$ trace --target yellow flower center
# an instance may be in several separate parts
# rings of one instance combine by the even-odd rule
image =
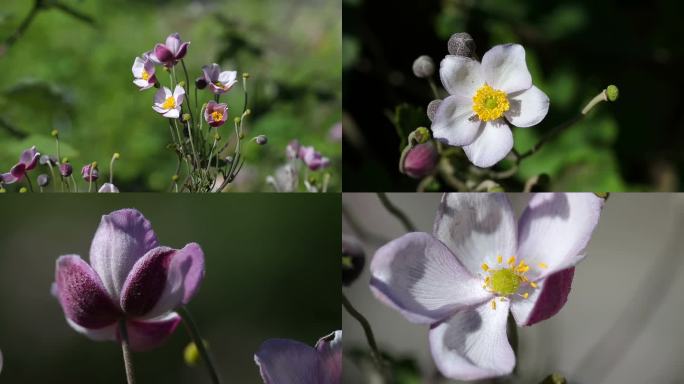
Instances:
[[[223,115],[222,113],[218,111],[215,111],[211,113],[211,114],[213,121],[220,121],[223,119]]]
[[[529,297],[530,291],[538,288],[537,284],[526,277],[526,273],[530,270],[530,266],[526,264],[524,260],[520,260],[516,266],[516,257],[512,255],[504,265],[502,256],[497,256],[497,268],[492,268],[486,263],[482,264],[481,268],[486,274],[484,281],[483,288],[497,296],[500,301],[506,301],[512,295],[517,295],[525,299]],[[539,263],[538,267],[542,269],[548,268],[548,265],[544,263]],[[496,298],[491,303],[492,309],[496,310]],[[522,289],[523,293],[517,293]]]
[[[503,116],[504,112],[508,111],[510,107],[509,101],[506,96],[505,92],[492,88],[487,84],[485,84],[478,89],[473,99],[473,110],[480,119],[482,121],[488,121],[495,120]]]
[[[165,109],[172,109],[176,107],[175,99],[172,97],[168,97],[162,105],[162,108]]]
[[[150,74],[144,69],[143,68],[142,74],[141,76],[143,80],[149,80],[150,76]]]

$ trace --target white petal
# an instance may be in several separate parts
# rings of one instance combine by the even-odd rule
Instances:
[[[548,96],[534,85],[532,87],[524,91],[508,95],[510,105],[510,109],[504,114],[507,120],[516,127],[530,127],[535,125],[542,121],[548,112],[550,102]]]
[[[164,88],[159,89],[155,92],[154,99],[154,104],[161,105],[162,105],[168,96],[166,95],[171,93],[170,92],[167,87],[162,87]]]
[[[115,340],[116,336],[117,328],[118,324],[116,323],[97,329],[90,329],[83,327],[79,325],[67,318],[66,319],[67,323],[75,330],[80,333],[85,335],[92,340],[98,341],[102,341]]]
[[[185,95],[185,91],[184,88],[179,85],[177,85],[174,90],[173,95],[174,99],[178,99],[179,96]]]
[[[486,263],[493,267],[496,262],[498,255],[506,259],[516,253],[516,224],[513,210],[506,195],[502,193],[448,193],[443,196],[437,213],[434,225],[433,234],[440,240],[452,251],[474,276],[481,272],[481,264]]]
[[[136,57],[134,63],[132,67],[132,72],[135,77],[139,78],[142,76],[142,72],[144,68],[144,60],[138,57]]]
[[[450,319],[435,326],[430,330],[429,339],[433,360],[442,374],[451,379],[466,380],[476,380],[507,375],[512,371],[515,365],[515,355],[507,339],[506,326],[509,310],[509,301],[496,301],[496,309],[492,309],[489,302],[473,308],[459,312]]]
[[[525,61],[525,50],[521,45],[517,44],[496,45],[485,53],[482,59],[482,71],[484,79],[489,85],[496,89],[504,91],[508,94],[525,90],[532,86],[532,80]]]
[[[459,95],[452,95],[442,101],[436,111],[431,127],[433,135],[436,139],[446,141],[449,145],[456,146],[462,146],[471,144],[478,137],[482,123],[475,115],[472,109],[472,100]]]
[[[440,77],[443,85],[448,92],[453,95],[460,95],[466,98],[472,98],[476,92],[478,88],[484,84],[480,63],[472,59],[460,56],[447,55],[442,61],[440,65]]]
[[[219,74],[218,80],[223,84],[229,84],[234,82],[237,76],[237,72],[235,71],[224,71]]]
[[[168,109],[164,108],[161,107],[157,105],[153,105],[152,107],[154,111],[156,111],[158,113],[163,114],[169,111]]]
[[[166,113],[163,113],[163,116],[169,118],[179,118],[180,114],[180,108],[169,109]]]
[[[501,119],[493,121],[487,122],[479,137],[471,144],[463,147],[464,151],[471,162],[478,167],[485,168],[491,167],[506,157],[513,147],[513,136],[511,131],[507,124]]]

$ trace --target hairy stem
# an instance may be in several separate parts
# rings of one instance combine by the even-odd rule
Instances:
[[[128,384],[134,384],[135,380],[131,354],[128,337],[126,325],[126,319],[119,320],[119,327],[121,342],[122,351],[127,381]]]

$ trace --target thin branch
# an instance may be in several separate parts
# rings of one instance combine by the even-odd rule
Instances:
[[[384,207],[402,223],[405,229],[409,232],[413,232],[417,229],[415,227],[406,214],[403,212],[390,201],[385,193],[379,192],[377,194]]]

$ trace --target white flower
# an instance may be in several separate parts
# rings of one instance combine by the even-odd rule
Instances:
[[[153,109],[157,112],[168,118],[179,118],[181,110],[181,104],[183,103],[185,92],[182,86],[176,85],[173,95],[168,87],[163,87],[157,91],[154,97],[154,102]]]
[[[138,86],[141,91],[148,89],[154,86],[157,81],[155,73],[155,67],[153,62],[149,57],[149,53],[145,53],[140,57],[136,57],[134,63],[132,67],[132,72],[134,76],[134,80],[133,83]]]
[[[537,124],[546,116],[549,106],[549,99],[546,94],[532,84],[531,76],[526,65],[524,48],[517,44],[496,45],[485,53],[481,63],[468,57],[448,55],[442,61],[440,67],[440,78],[450,96],[443,100],[437,110],[431,127],[435,138],[453,146],[461,146],[472,163],[479,167],[490,167],[505,157],[513,147],[513,138],[509,123],[517,127],[529,127]]]

